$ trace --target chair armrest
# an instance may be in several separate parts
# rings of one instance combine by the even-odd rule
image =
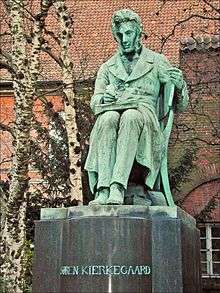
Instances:
[[[169,91],[168,106],[170,108],[174,107],[173,106],[174,91],[175,87],[174,84],[171,83],[169,86],[170,90],[169,88],[170,93]]]

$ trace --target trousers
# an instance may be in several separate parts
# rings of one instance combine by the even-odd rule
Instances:
[[[102,114],[100,118],[97,131],[99,132],[98,151],[97,158],[98,156],[98,163],[99,169],[98,176],[97,189],[104,187],[108,187],[115,182],[120,183],[125,189],[127,188],[128,180],[135,158],[139,141],[139,138],[144,126],[144,118],[141,112],[135,109],[128,109],[121,114],[116,111],[109,111]]]

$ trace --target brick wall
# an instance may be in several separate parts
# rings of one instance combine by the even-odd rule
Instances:
[[[7,181],[10,175],[10,168],[12,163],[13,137],[8,131],[0,131],[0,142],[1,140],[0,149],[0,180]],[[15,116],[14,111],[14,99],[11,93],[5,94],[1,93],[0,98],[0,122],[13,130],[13,125]],[[41,123],[46,126],[48,125],[48,119],[45,115],[43,111],[43,106],[41,100],[36,100],[34,106],[34,113],[35,119]],[[58,112],[63,110],[63,106],[62,100],[56,96],[48,96],[47,99],[53,105],[53,109]],[[33,182],[40,180],[39,174],[32,168],[30,168],[29,176],[30,176]],[[33,129],[30,136],[35,137],[35,133]]]
[[[219,113],[220,105],[219,66],[220,49],[200,50],[195,49],[193,51],[187,50],[181,52],[181,66],[188,84],[190,93],[190,103],[188,108],[182,115],[177,115],[172,136],[170,152],[170,165],[173,166],[178,162],[178,156],[182,154],[187,149],[195,150],[195,157],[193,158],[192,167],[188,175],[188,179],[181,186],[178,192],[176,192],[176,198],[182,203],[182,207],[188,212],[194,216],[198,216],[209,205],[214,201],[213,196],[216,202],[215,209],[210,211],[210,220],[215,221],[220,221],[220,209],[219,205],[220,187],[220,178],[219,174],[220,168],[219,160],[220,148],[220,136]]]

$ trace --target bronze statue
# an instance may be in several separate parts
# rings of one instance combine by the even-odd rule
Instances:
[[[165,56],[144,47],[141,42],[142,28],[139,16],[128,8],[115,12],[112,18],[112,30],[114,38],[118,44],[118,51],[106,62],[99,69],[95,85],[95,91],[91,101],[91,107],[97,118],[95,125],[91,133],[89,151],[85,166],[89,176],[90,189],[95,195],[95,199],[89,204],[124,204],[124,195],[133,164],[136,162],[145,169],[145,184],[148,189],[153,189],[160,169],[163,158],[166,154],[166,139],[160,125],[158,117],[158,107],[160,98],[161,88],[164,84],[172,84],[175,89],[175,101],[177,110],[181,111],[186,108],[188,101],[187,87],[180,70],[171,66]],[[169,105],[165,98],[164,108]]]

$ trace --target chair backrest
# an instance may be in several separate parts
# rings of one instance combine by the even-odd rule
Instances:
[[[168,161],[167,163],[168,148],[169,140],[173,124],[174,114],[173,108],[174,86],[171,82],[167,82],[163,87],[159,101],[158,106],[158,117],[160,124],[162,130],[165,137],[165,154],[162,160],[160,169],[157,181],[156,182],[156,188],[163,192],[165,196],[168,206],[173,206],[175,205],[170,188],[168,173]]]

